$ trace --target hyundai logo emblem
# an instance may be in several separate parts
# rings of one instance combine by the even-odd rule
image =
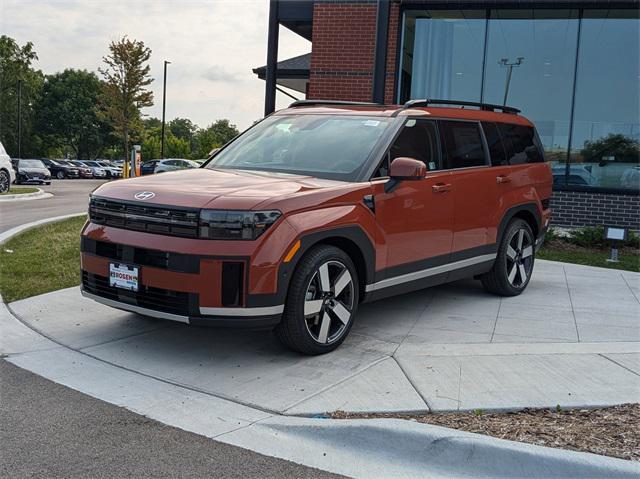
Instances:
[[[140,200],[147,200],[152,198],[155,197],[155,193],[148,191],[141,191],[143,192],[139,192],[134,195],[134,198]]]

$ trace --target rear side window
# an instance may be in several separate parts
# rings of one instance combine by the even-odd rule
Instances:
[[[483,166],[487,164],[479,127],[478,123],[472,122],[448,121],[440,121],[443,150],[446,159],[445,163],[449,169]]]
[[[501,137],[496,124],[495,123],[483,122],[482,125],[485,135],[490,156],[492,166],[505,166],[509,164]]]
[[[501,123],[497,125],[504,142],[508,160],[510,165],[540,162],[544,161],[542,152],[538,145],[534,129],[531,127]]]

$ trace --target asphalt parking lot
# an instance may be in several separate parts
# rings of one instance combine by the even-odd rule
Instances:
[[[89,194],[106,180],[77,179],[73,180],[59,180],[53,179],[51,185],[35,185],[43,190],[53,194],[53,197],[33,200],[20,200],[4,202],[0,202],[0,233],[22,224],[42,219],[87,211]]]

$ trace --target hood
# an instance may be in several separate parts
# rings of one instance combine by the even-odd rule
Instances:
[[[153,197],[145,201],[145,203],[200,208],[227,209],[254,209],[267,200],[344,185],[346,183],[305,176],[277,173],[239,170],[219,170],[199,168],[157,174],[141,177],[115,181],[101,185],[92,195],[103,197],[136,202],[135,194],[145,191],[155,193]]]

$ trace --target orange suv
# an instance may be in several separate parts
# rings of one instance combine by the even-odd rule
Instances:
[[[478,278],[489,292],[509,296],[521,294],[531,279],[536,252],[549,222],[552,175],[534,126],[513,107],[437,100],[413,100],[401,106],[311,100],[298,102],[265,118],[215,153],[202,168],[110,182],[92,192],[88,220],[81,233],[82,294],[118,309],[187,323],[273,329],[284,345],[306,354],[322,354],[337,348],[351,330],[359,303],[469,277]]]

